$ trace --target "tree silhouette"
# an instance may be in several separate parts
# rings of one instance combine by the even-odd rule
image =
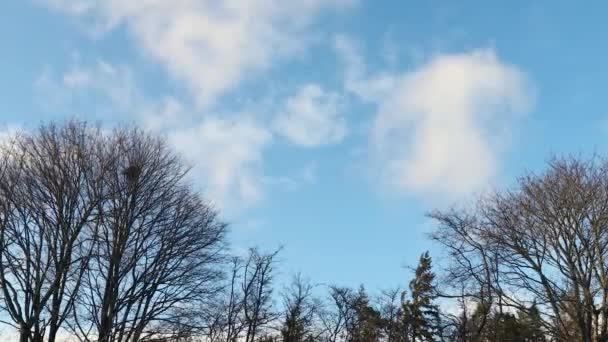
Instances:
[[[432,270],[432,261],[428,251],[420,256],[419,263],[415,271],[414,279],[410,282],[409,287],[411,295],[411,299],[405,302],[403,306],[403,317],[406,334],[411,342],[422,341],[433,341],[436,337],[440,335],[440,323],[439,308],[434,302],[437,296],[434,282],[435,276]]]

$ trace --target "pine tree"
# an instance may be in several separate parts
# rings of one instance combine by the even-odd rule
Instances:
[[[349,342],[372,342],[379,341],[381,336],[382,320],[379,312],[372,307],[369,302],[369,298],[363,286],[361,286],[353,299],[351,304],[354,314],[354,318],[351,322]]]
[[[487,327],[485,341],[506,342],[522,342],[526,341],[525,336],[525,331],[516,316],[510,312],[505,312],[495,311]]]
[[[305,324],[301,316],[302,316],[301,307],[299,306],[295,306],[290,308],[286,315],[285,320],[282,327],[280,331],[283,341],[284,342],[301,342],[305,340],[306,329]]]
[[[521,311],[518,316],[520,322],[521,328],[524,332],[524,337],[526,342],[544,342],[547,340],[541,317],[540,312],[535,302],[527,311]]]
[[[543,326],[539,310],[534,304],[528,309],[519,311],[516,315],[511,311],[505,311],[482,304],[478,303],[472,315],[463,320],[459,320],[459,325],[455,327],[451,341],[466,342],[546,342],[547,338]]]
[[[447,335],[446,336],[448,341],[459,342],[478,342],[483,341],[483,335],[488,318],[488,312],[490,308],[486,303],[477,303],[473,310],[469,311],[468,304],[463,298],[460,303],[461,307],[461,313],[452,317],[450,327]]]
[[[411,299],[405,302],[403,307],[404,317],[404,327],[409,340],[413,342],[422,341],[435,341],[439,335],[440,319],[438,306],[434,302],[437,297],[436,289],[434,283],[435,276],[432,270],[432,261],[428,251],[421,255],[418,266],[415,271],[415,276],[409,285],[411,295]]]
[[[294,277],[290,286],[283,295],[284,304],[285,308],[284,317],[280,331],[283,342],[301,342],[312,341],[314,336],[314,320],[318,305],[312,297],[313,286],[299,274]]]

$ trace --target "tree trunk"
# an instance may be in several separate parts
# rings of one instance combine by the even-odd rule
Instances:
[[[29,329],[23,326],[20,329],[20,335],[19,342],[28,342],[29,340],[29,336],[30,334]]]
[[[55,342],[56,338],[56,333],[57,335],[58,328],[56,324],[51,324],[51,326],[49,328],[49,333],[48,342]]]

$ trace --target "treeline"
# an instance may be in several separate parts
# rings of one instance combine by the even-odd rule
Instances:
[[[275,281],[279,251],[263,251],[252,247],[245,255],[232,255],[226,238],[227,226],[187,178],[189,168],[162,138],[129,126],[107,132],[83,122],[72,121],[61,124],[44,124],[34,131],[21,133],[0,144],[0,322],[18,332],[20,342],[58,341],[66,336],[75,341],[125,342],[129,341],[238,342],[392,342],[447,341],[472,342],[608,341],[608,163],[600,159],[565,158],[552,161],[544,173],[524,176],[510,189],[483,195],[476,204],[430,213],[438,228],[430,235],[441,247],[441,269],[434,271],[429,252],[421,255],[412,278],[400,288],[369,294],[363,286],[355,289],[336,285],[318,285],[298,274],[284,287]]]

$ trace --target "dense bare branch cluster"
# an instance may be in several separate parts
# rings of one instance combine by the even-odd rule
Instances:
[[[558,159],[551,162],[547,171],[539,175],[530,175],[520,179],[516,188],[486,196],[473,209],[436,212],[431,215],[441,225],[432,237],[449,251],[450,266],[448,275],[454,284],[465,285],[461,288],[463,297],[474,298],[488,314],[491,307],[529,312],[539,310],[545,332],[557,341],[607,341],[608,335],[608,163],[601,160]]]
[[[187,169],[162,140],[132,128],[118,129],[105,135],[98,129],[79,122],[71,122],[63,126],[48,125],[31,134],[25,134],[2,146],[0,190],[0,285],[2,289],[2,307],[9,317],[9,323],[19,330],[22,341],[54,341],[60,327],[71,329],[82,341],[141,341],[163,333],[159,328],[178,318],[180,309],[200,303],[216,291],[226,226],[218,220],[217,215],[184,180]]]

